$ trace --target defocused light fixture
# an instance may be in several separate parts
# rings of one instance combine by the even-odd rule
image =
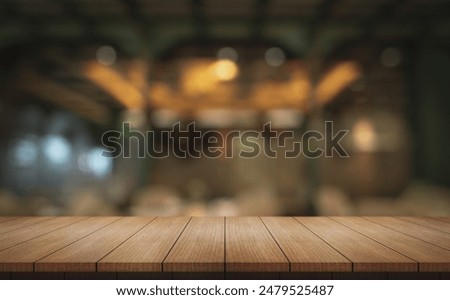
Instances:
[[[87,173],[90,173],[99,178],[103,178],[110,174],[112,170],[112,159],[108,157],[102,156],[103,149],[98,147],[92,149],[88,152],[80,157],[77,164],[79,169]]]
[[[122,114],[122,122],[130,124],[131,127],[137,129],[142,128],[146,125],[147,121],[147,117],[144,111],[140,109],[127,109],[129,110],[125,110]]]
[[[207,128],[226,128],[233,127],[238,128],[247,127],[251,127],[256,125],[258,120],[258,114],[259,114],[256,110],[242,109],[218,108],[213,109],[202,109],[197,112],[195,121],[202,127]]]
[[[227,59],[221,59],[213,64],[213,71],[219,81],[229,81],[235,79],[238,74],[238,68],[235,62],[231,60]]]
[[[118,57],[114,48],[110,46],[103,46],[97,49],[96,56],[97,61],[103,65],[108,66],[113,65]]]
[[[303,118],[302,114],[299,111],[291,109],[271,109],[266,114],[266,120],[271,123],[271,126],[275,128],[294,128],[298,127],[302,124]]]
[[[15,142],[14,143],[11,148],[10,153],[13,163],[21,167],[27,167],[33,165],[37,161],[38,155],[38,147],[35,141],[31,138],[25,137],[27,138],[20,139]]]
[[[151,119],[156,126],[161,127],[170,127],[179,121],[180,121],[180,117],[177,111],[176,111],[169,109],[158,109],[153,111],[151,115]]]
[[[233,48],[229,47],[224,47],[219,50],[217,54],[217,58],[220,60],[224,60],[226,59],[231,60],[235,62],[238,60],[238,55],[237,51]]]
[[[393,68],[393,67],[397,67],[402,61],[402,54],[400,50],[397,48],[391,47],[383,50],[380,57],[381,64],[386,67]]]
[[[324,104],[328,103],[336,97],[341,91],[352,83],[356,80],[361,76],[361,72],[358,64],[351,62],[344,62],[337,65],[328,72],[325,75],[319,83],[316,89],[316,98],[319,103]]]
[[[197,59],[192,61],[188,61],[183,65],[180,76],[180,80],[181,86],[185,94],[190,97],[198,97],[211,92],[215,90],[218,80],[215,71],[214,64],[213,60]],[[166,90],[163,94],[169,95]]]
[[[277,67],[282,65],[285,61],[285,55],[284,51],[280,48],[276,47],[273,47],[268,49],[265,53],[265,60],[268,65],[273,67]]]
[[[197,112],[196,119],[198,121],[199,125],[203,127],[224,128],[231,126],[234,120],[234,112],[229,109],[205,109]]]
[[[377,134],[374,127],[372,123],[367,120],[362,119],[356,122],[353,128],[353,142],[356,150],[363,152],[373,152],[377,150],[378,146],[378,141]]]
[[[61,165],[65,164],[69,162],[72,150],[69,142],[63,137],[55,135],[51,135],[44,138],[43,143],[43,147],[44,153],[48,160],[52,163],[56,165]]]

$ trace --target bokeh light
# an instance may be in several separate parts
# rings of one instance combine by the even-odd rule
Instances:
[[[116,62],[117,56],[116,52],[114,48],[110,46],[103,46],[97,49],[96,56],[97,61],[103,65],[107,66],[111,66],[112,65]]]

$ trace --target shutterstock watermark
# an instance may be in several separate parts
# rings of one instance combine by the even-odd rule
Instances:
[[[128,158],[134,157],[143,158],[150,157],[159,159],[174,156],[180,158],[232,158],[236,156],[243,158],[255,158],[262,154],[270,158],[276,158],[282,156],[286,158],[296,158],[302,156],[309,158],[330,157],[337,155],[341,157],[350,157],[340,143],[349,130],[340,130],[335,133],[332,121],[325,121],[324,133],[312,130],[302,133],[300,137],[297,131],[289,130],[274,130],[270,122],[265,124],[261,131],[253,130],[231,130],[224,133],[224,131],[199,129],[193,122],[183,126],[179,123],[174,124],[169,130],[160,130],[143,132],[132,129],[130,123],[122,123],[122,131],[108,131],[103,134],[101,140],[105,149],[101,155],[115,158],[119,157]],[[233,148],[239,145],[237,151]]]

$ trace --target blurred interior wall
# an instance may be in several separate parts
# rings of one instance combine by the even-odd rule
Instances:
[[[413,130],[415,145],[414,144],[415,160],[414,158],[416,176],[442,185],[450,185],[450,143],[449,139],[450,119],[450,49],[442,49],[434,47],[420,47],[416,52],[415,63],[410,77],[412,119],[411,120],[411,126]]]

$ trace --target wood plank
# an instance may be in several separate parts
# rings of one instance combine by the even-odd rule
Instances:
[[[86,217],[58,217],[56,218],[52,218],[48,220],[34,225],[30,227],[23,228],[10,232],[0,235],[0,251],[1,251],[14,246],[41,236],[48,233],[56,230],[70,225],[74,223],[79,222],[88,218]]]
[[[225,278],[225,273],[223,272],[176,272],[172,273],[159,273],[162,274],[172,274],[172,279],[175,280],[224,280]]]
[[[419,271],[424,272],[446,272],[450,271],[450,251],[441,248],[429,243],[404,234],[387,228],[379,224],[373,223],[358,217],[333,217],[332,219],[374,240],[418,262],[419,264]]]
[[[45,221],[51,219],[51,217],[21,217],[23,218],[14,219],[6,222],[0,223],[0,235],[4,233],[10,232],[19,229],[24,228],[30,226],[34,224],[40,223]]]
[[[226,272],[225,275],[225,279],[228,280],[279,280],[280,278],[280,274],[282,273],[276,272]]]
[[[280,280],[332,280],[332,277],[333,273],[329,272],[283,272],[281,273],[280,274]]]
[[[445,222],[450,223],[450,217],[431,217],[431,218],[441,221]]]
[[[353,272],[413,272],[418,270],[418,264],[414,261],[362,235],[331,219],[322,217],[296,217],[298,221],[319,236],[326,242],[351,261],[353,262]]]
[[[0,223],[6,222],[12,220],[20,218],[18,217],[0,217]]]
[[[387,280],[388,278],[388,273],[384,272],[338,272],[332,274],[332,280]]]
[[[199,218],[179,217],[174,218],[118,217],[67,217],[49,218],[38,223],[33,223],[37,218],[24,217],[8,220],[0,224],[16,229],[0,234],[0,272],[83,272],[87,274],[97,272],[165,272],[183,279],[197,273],[193,278],[201,278],[229,272],[226,278],[239,278],[244,275],[261,274],[278,277],[287,272],[302,274],[321,272],[327,274],[342,272],[406,272],[450,272],[450,249],[445,248],[446,239],[450,234],[446,231],[450,224],[430,217],[367,217],[296,218],[274,217]],[[24,224],[20,219],[29,220],[26,227],[16,228]]]
[[[168,272],[167,273],[157,272],[118,272],[117,275],[117,279],[120,280],[171,280],[172,278],[172,273]]]
[[[65,278],[64,273],[58,273],[54,272],[50,273],[45,273],[25,272],[27,273],[21,272],[13,272],[11,275],[11,279],[14,280],[34,280],[32,281],[39,280],[64,280]]]
[[[224,225],[225,219],[222,217],[193,217],[163,263],[163,272],[224,272],[225,246]]]
[[[327,244],[316,235],[292,218],[278,217],[262,217],[262,220],[290,262],[290,272],[348,272],[352,271],[352,263],[334,249]]]
[[[428,242],[443,248],[450,250],[450,234],[432,229],[396,218],[388,217],[365,217],[365,219],[369,220],[387,227],[414,237]]]
[[[64,273],[64,279],[67,280],[117,280],[118,278],[117,273],[109,273],[89,272],[67,272],[69,273]],[[34,274],[38,274],[40,273],[36,273]]]
[[[119,219],[118,217],[92,217],[56,230],[36,238],[7,249],[0,252],[0,272],[33,272],[35,262],[90,234]]]
[[[389,273],[387,274],[388,278],[386,279],[391,280],[439,280],[440,278],[440,273],[432,272],[416,272],[412,273]]]
[[[140,231],[101,260],[97,265],[98,271],[103,272],[162,272],[162,263],[189,221],[190,217],[159,217],[146,226]]]
[[[154,219],[154,217],[128,217],[119,220],[72,244],[42,259],[35,263],[35,272],[96,272],[97,268],[97,262],[108,254],[122,243],[133,235]]]
[[[226,217],[226,272],[289,272],[289,262],[264,225],[259,217]]]
[[[427,227],[433,229],[445,232],[450,233],[450,223],[449,223],[429,217],[399,217],[400,219],[413,223]]]

